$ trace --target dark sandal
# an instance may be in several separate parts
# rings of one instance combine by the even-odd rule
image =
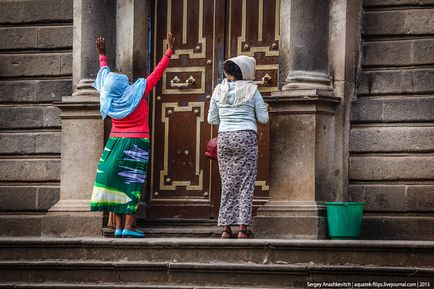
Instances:
[[[224,230],[223,230],[221,238],[224,239],[228,239],[233,238],[233,233],[232,231]],[[226,237],[223,237],[223,234],[226,233],[230,235]]]
[[[246,230],[241,230],[237,232],[239,233],[238,234],[237,238],[240,239],[249,239],[250,237],[250,235],[248,231]],[[243,234],[245,234],[245,236],[240,237],[240,233]]]

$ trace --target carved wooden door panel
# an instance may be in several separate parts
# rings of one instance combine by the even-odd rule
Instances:
[[[146,214],[148,219],[217,219],[220,196],[220,181],[216,162],[211,162],[203,156],[206,143],[210,138],[216,135],[216,130],[206,122],[210,98],[213,89],[223,76],[222,68],[224,59],[237,54],[247,54],[255,57],[258,65],[257,78],[269,81],[260,86],[264,94],[277,89],[278,33],[278,0],[267,1],[255,0],[155,0],[154,5],[153,34],[154,66],[165,52],[167,31],[172,31],[176,39],[176,52],[162,80],[154,90],[151,103],[152,115],[152,154],[150,184],[150,192],[146,194]],[[268,187],[269,129],[265,126],[260,128],[260,160],[255,203],[259,204],[267,198]],[[248,15],[254,8],[256,12]],[[261,23],[261,29],[256,22]]]
[[[159,0],[154,3],[155,10],[154,25],[154,57],[157,62],[162,56],[166,47],[166,32],[172,31],[176,40],[176,52],[161,82],[154,91],[152,131],[153,131],[151,175],[151,183],[148,203],[147,218],[213,219],[213,201],[218,193],[211,186],[211,172],[214,166],[209,160],[203,157],[205,144],[213,135],[212,127],[206,122],[210,98],[218,70],[214,59],[223,58],[224,30],[224,10],[217,7],[224,7],[224,0]]]

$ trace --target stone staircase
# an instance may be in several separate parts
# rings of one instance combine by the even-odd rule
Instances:
[[[434,242],[412,241],[341,241],[319,240],[226,240],[207,238],[158,238],[136,239],[88,238],[70,239],[48,238],[1,238],[0,243],[0,288],[174,288],[178,289],[195,288],[307,288],[307,282],[415,282],[428,281],[434,287]]]

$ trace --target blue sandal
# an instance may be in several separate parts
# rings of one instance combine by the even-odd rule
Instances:
[[[145,236],[145,235],[142,231],[138,230],[133,231],[126,229],[125,228],[122,232],[122,238],[144,238]]]
[[[121,229],[116,229],[114,233],[115,238],[121,238],[122,236],[122,234],[123,230]]]

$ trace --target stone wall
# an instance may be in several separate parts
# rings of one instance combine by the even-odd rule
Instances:
[[[60,110],[53,105],[53,100],[59,100],[64,95],[70,95],[72,88],[72,32],[73,0],[22,0],[18,1],[5,0],[0,2],[0,201],[0,235],[40,235],[41,217],[59,199],[60,165],[60,134],[61,124],[59,115]]]
[[[350,199],[354,201],[366,201],[366,217],[364,221],[364,238],[379,239],[434,239],[434,69],[434,0],[364,0],[364,11],[362,27],[363,50],[358,81],[357,99],[353,103],[351,118],[349,188]]]

